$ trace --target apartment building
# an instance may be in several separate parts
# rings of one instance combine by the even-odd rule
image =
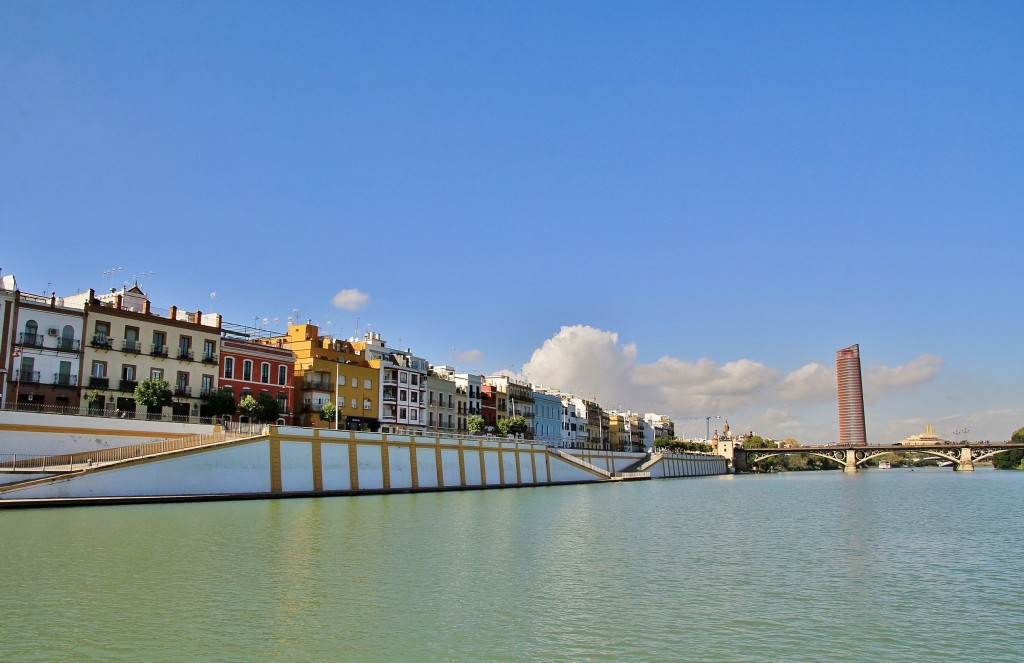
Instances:
[[[286,336],[268,338],[263,342],[280,345],[294,352],[294,380],[296,407],[301,402],[300,413],[295,422],[302,426],[339,428],[350,430],[379,430],[380,370],[368,362],[362,346],[349,340],[335,339],[329,336],[321,336],[317,325],[306,323],[290,325]],[[323,421],[318,414],[324,405],[333,402],[336,408],[335,421]]]
[[[140,381],[150,378],[166,380],[173,391],[174,401],[171,407],[147,412],[145,416],[181,418],[199,416],[202,395],[215,387],[219,369],[217,357],[221,333],[220,315],[185,311],[172,306],[164,313],[155,311],[145,293],[136,286],[97,296],[93,290],[64,298],[64,306],[81,307],[84,313],[83,336],[80,379],[82,404],[92,409],[129,417],[138,416],[133,392]]]
[[[362,340],[352,342],[352,347],[363,355],[370,366],[378,370],[380,389],[378,396],[380,404],[379,423],[381,432],[425,432],[427,419],[427,375],[429,364],[426,359],[413,355],[410,349],[402,350],[390,348],[378,332],[367,332]]]
[[[231,394],[238,404],[247,396],[258,398],[268,396],[277,400],[278,416],[275,423],[279,425],[292,425],[295,410],[294,385],[295,354],[281,342],[266,342],[255,338],[232,336],[227,333],[221,338],[218,388]],[[228,419],[237,422],[244,421],[244,416],[237,412]],[[208,385],[203,385],[200,396],[204,396],[209,393]]]
[[[84,314],[82,310],[66,306],[53,295],[48,297],[14,291],[10,300],[13,328],[10,366],[6,372],[8,398],[19,409],[42,410],[56,408],[79,407],[79,375],[81,367],[81,345]]]

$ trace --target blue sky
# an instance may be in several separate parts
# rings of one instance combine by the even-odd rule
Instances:
[[[837,439],[834,351],[859,342],[865,374],[869,438],[892,442],[932,424],[944,438],[966,427],[973,439],[1005,439],[1024,422],[1021,339],[1023,275],[1019,266],[1024,195],[1024,4],[1011,2],[759,3],[728,2],[324,3],[59,3],[12,1],[0,4],[0,267],[26,291],[102,289],[139,274],[155,305],[219,311],[228,321],[310,319],[340,337],[366,326],[436,362],[475,372],[510,370],[547,385],[596,396],[605,404],[672,414],[688,436],[703,432],[704,415],[726,416],[734,429],[809,442]]]

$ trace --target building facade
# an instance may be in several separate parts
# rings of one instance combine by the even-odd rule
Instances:
[[[278,405],[277,425],[292,425],[295,405],[294,392],[294,377],[295,355],[291,350],[282,345],[262,343],[255,340],[226,337],[221,338],[219,379],[214,387],[231,394],[237,405],[247,396],[258,398],[268,396],[276,400]],[[237,422],[244,421],[244,416],[237,412],[227,419]],[[201,390],[201,396],[210,392]]]
[[[12,299],[14,324],[11,368],[8,372],[7,392],[18,409],[49,410],[79,406],[79,375],[81,367],[81,346],[83,323],[83,310],[58,304],[57,298],[17,292]]]
[[[836,352],[836,368],[838,392],[839,443],[845,445],[867,445],[859,346],[855,344]]]

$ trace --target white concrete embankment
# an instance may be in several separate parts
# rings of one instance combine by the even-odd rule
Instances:
[[[0,487],[0,502],[53,499],[86,500],[101,498],[169,498],[177,496],[267,496],[339,494],[532,486],[608,481],[613,468],[625,468],[644,458],[643,454],[588,453],[579,463],[532,442],[493,438],[394,435],[273,426],[256,438],[223,441],[216,445],[142,457],[88,469],[69,475],[42,479],[28,483]],[[648,470],[659,477],[722,473],[726,470],[725,459],[711,456],[666,456]]]

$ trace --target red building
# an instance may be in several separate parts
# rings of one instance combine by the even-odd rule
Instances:
[[[277,400],[280,413],[276,423],[280,425],[292,425],[295,410],[294,393],[294,375],[295,355],[290,349],[246,340],[223,337],[221,343],[220,372],[218,382],[219,389],[231,392],[237,404],[248,395],[258,398],[262,395],[269,395]],[[237,412],[232,418],[236,423],[244,418]]]

